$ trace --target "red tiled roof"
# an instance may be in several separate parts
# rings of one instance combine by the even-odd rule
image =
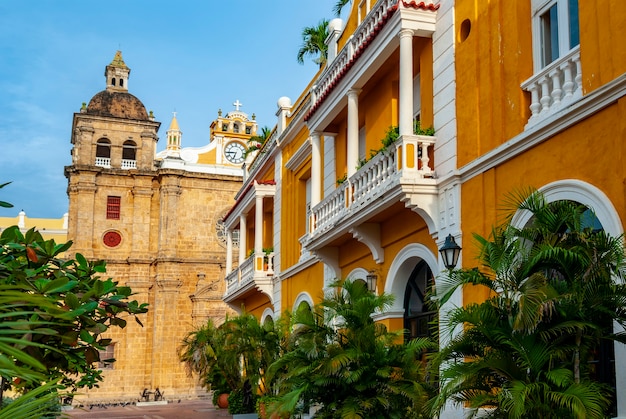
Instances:
[[[319,108],[333,89],[348,72],[369,45],[374,39],[391,17],[398,7],[398,4],[397,4],[389,8],[381,20],[367,37],[365,41],[356,49],[353,56],[340,73],[331,83],[329,87],[323,92],[320,95],[312,106],[308,113],[303,117],[306,122]],[[434,11],[438,10],[441,5],[430,2],[427,4],[425,1],[417,2],[413,0],[409,2],[401,0],[404,7],[418,9]]]
[[[438,10],[440,6],[439,4],[435,4],[431,2],[427,3],[423,1],[419,2],[414,1],[406,1],[402,0],[403,6],[406,8],[410,7],[416,9],[420,9],[434,11]]]

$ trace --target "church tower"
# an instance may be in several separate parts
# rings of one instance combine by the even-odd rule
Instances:
[[[165,149],[156,157],[159,124],[138,98],[128,92],[130,70],[119,51],[105,69],[106,89],[96,94],[72,119],[72,163],[64,169],[68,184],[69,205],[68,238],[74,242],[68,257],[80,253],[90,260],[106,260],[107,276],[132,289],[134,299],[149,304],[149,312],[140,316],[143,327],[130,321],[124,330],[111,331],[109,336],[113,341],[102,356],[117,359],[112,365],[104,365],[104,380],[98,389],[85,390],[85,402],[135,401],[144,389],[154,392],[157,388],[169,398],[191,398],[206,395],[196,380],[189,378],[175,351],[187,333],[210,318],[219,325],[229,309],[222,300],[225,291],[224,270],[226,260],[222,216],[233,204],[235,195],[242,182],[242,169],[230,164],[204,164],[200,161],[188,164],[180,157],[186,152],[181,147],[182,134],[175,114],[166,133]]]

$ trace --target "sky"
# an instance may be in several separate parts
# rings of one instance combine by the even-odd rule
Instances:
[[[0,208],[0,217],[14,217],[23,209],[29,218],[60,218],[68,211],[67,180],[64,175],[64,167],[70,164],[72,115],[106,86],[104,72],[118,50],[122,51],[124,61],[131,70],[128,88],[160,122],[158,151],[166,148],[163,139],[175,111],[182,134],[182,147],[195,147],[209,144],[209,124],[216,118],[219,108],[225,113],[236,108],[232,104],[237,100],[242,104],[240,110],[256,117],[259,127],[276,125],[277,100],[283,96],[296,100],[319,68],[310,58],[300,65],[296,59],[304,27],[317,25],[321,19],[334,19],[333,7],[337,0],[232,0],[220,2],[213,0],[180,0],[175,2],[162,0],[128,0],[121,2],[99,2],[87,0],[0,0],[0,183],[13,182],[0,190],[0,200],[12,203],[15,208]]]

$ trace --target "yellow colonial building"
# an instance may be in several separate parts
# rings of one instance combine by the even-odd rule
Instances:
[[[18,213],[17,217],[0,217],[0,233],[9,226],[18,226],[23,234],[24,233],[32,228],[34,228],[41,233],[42,237],[46,240],[54,239],[56,243],[63,243],[67,242],[68,214],[64,214],[63,217],[57,219],[51,218],[30,218],[23,210]]]
[[[159,124],[139,99],[128,92],[130,70],[119,51],[105,69],[106,88],[97,94],[74,115],[72,127],[72,163],[64,169],[68,182],[69,210],[67,237],[74,242],[69,257],[79,253],[91,260],[107,260],[107,275],[132,289],[136,300],[150,304],[148,313],[140,316],[144,328],[130,320],[126,329],[111,332],[112,342],[103,358],[115,357],[117,362],[104,366],[104,381],[99,387],[76,397],[77,402],[86,403],[124,401],[137,401],[141,394],[156,393],[157,389],[168,400],[205,396],[196,379],[189,377],[177,356],[177,349],[186,334],[209,319],[221,323],[229,309],[222,299],[225,291],[226,239],[222,218],[232,206],[234,195],[242,183],[244,155],[250,138],[257,134],[257,122],[239,109],[241,104],[237,101],[234,110],[223,115],[220,110],[210,132],[210,140],[205,147],[182,148],[182,132],[175,114],[165,135],[165,149],[157,154]],[[237,248],[236,238],[229,244]]]
[[[244,181],[226,218],[227,240],[224,301],[236,310],[246,309],[262,319],[279,316],[284,310],[318,303],[326,286],[336,278],[364,279],[376,292],[394,294],[394,306],[376,318],[392,329],[406,328],[408,338],[427,335],[427,322],[440,313],[428,311],[424,295],[444,266],[437,251],[450,234],[463,248],[459,266],[475,266],[476,247],[471,238],[473,233],[487,235],[498,222],[497,208],[506,194],[531,186],[543,191],[548,200],[573,200],[593,208],[602,227],[614,236],[621,236],[626,215],[624,155],[626,151],[626,51],[623,47],[626,3],[618,0],[579,1],[575,0],[441,0],[437,1],[355,0],[345,22],[337,18],[329,23],[328,59],[298,98],[279,98],[276,125],[254,160],[246,164]],[[626,350],[624,345],[614,344],[598,360],[604,372],[601,379],[616,388],[616,416],[626,418]],[[447,307],[485,298],[475,290],[459,292]],[[445,417],[462,417],[462,412],[446,410]],[[240,244],[238,254],[232,244],[238,233]],[[526,222],[520,214],[514,221],[522,225]]]

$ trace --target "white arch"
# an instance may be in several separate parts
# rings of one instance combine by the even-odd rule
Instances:
[[[368,271],[362,268],[355,268],[347,275],[346,279],[350,279],[355,280],[357,279],[366,280],[366,276],[370,273]]]
[[[275,320],[273,310],[268,307],[263,312],[261,316],[261,324],[264,324],[265,322],[265,318],[266,320],[268,316],[269,317],[273,319],[271,320]]]
[[[416,264],[419,260],[423,260],[427,263],[435,278],[439,273],[439,267],[437,257],[425,245],[418,243],[413,243],[404,247],[396,256],[390,266],[385,283],[385,293],[394,295],[395,299],[393,305],[387,313],[387,317],[400,317],[404,316],[403,298],[408,279]]]
[[[577,202],[591,208],[607,233],[614,237],[621,236],[624,232],[621,220],[618,213],[607,196],[598,188],[593,185],[577,179],[566,179],[553,182],[538,189],[543,193],[548,203],[563,200],[569,200]],[[522,212],[518,211],[512,219],[511,224],[515,227],[521,228],[530,220],[531,214],[527,211]]]
[[[308,303],[312,310],[314,306],[313,300],[311,296],[308,292],[301,292],[296,298],[292,307],[292,310],[295,312],[298,308],[301,303],[304,302]]]

